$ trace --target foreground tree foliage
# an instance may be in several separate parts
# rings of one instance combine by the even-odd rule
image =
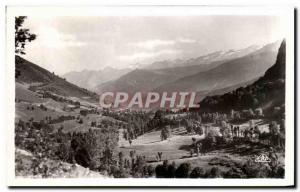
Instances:
[[[36,39],[36,35],[32,33],[30,33],[30,30],[26,28],[23,28],[23,25],[26,18],[26,16],[20,16],[15,18],[15,53],[20,54],[25,54],[25,46],[27,42],[30,42]]]
[[[36,39],[36,35],[29,32],[29,29],[23,28],[23,25],[26,18],[25,16],[18,16],[20,17],[15,17],[15,53],[24,55],[25,53],[25,47],[26,43],[30,42]],[[18,78],[21,74],[21,72],[19,70],[15,69],[15,78]]]
[[[25,122],[20,120],[16,125],[16,134],[15,143],[17,147],[31,152],[38,158],[48,158],[54,160],[58,160],[71,163],[76,163],[80,165],[97,171],[101,170],[106,171],[109,173],[111,165],[115,165],[116,163],[113,152],[114,151],[118,141],[118,130],[112,127],[100,129],[90,130],[87,132],[64,133],[61,128],[57,131],[55,131],[52,125],[44,122],[32,122],[34,121]]]

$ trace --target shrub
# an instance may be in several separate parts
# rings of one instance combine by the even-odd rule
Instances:
[[[244,178],[244,174],[240,172],[237,172],[235,168],[231,168],[231,169],[224,173],[224,178]]]
[[[169,178],[174,178],[175,176],[176,169],[174,161],[172,164],[168,165],[167,169],[167,173],[166,177]]]
[[[247,176],[247,178],[265,178],[269,177],[272,171],[269,165],[262,163],[258,163],[254,164],[251,160],[249,160],[243,165],[242,170]]]
[[[146,169],[147,169],[147,176],[149,177],[153,177],[153,175],[155,171],[153,167],[154,166],[148,165]]]
[[[275,178],[284,178],[285,172],[285,171],[284,167],[280,166],[279,166],[276,173]]]
[[[175,173],[175,177],[178,178],[188,178],[189,176],[190,167],[191,167],[189,163],[183,163],[176,169]]]
[[[166,178],[167,176],[167,170],[168,172],[167,167],[166,165],[157,165],[155,169],[156,177],[159,178]]]
[[[42,104],[40,106],[41,111],[42,110],[47,111],[47,107]]]
[[[79,148],[75,153],[75,157],[74,157],[77,163],[82,166],[85,167],[89,167],[90,165],[90,160],[91,162],[90,156],[87,149],[83,147],[81,148]]]
[[[220,169],[218,167],[215,167],[211,168],[210,172],[206,175],[208,175],[208,178],[221,178],[222,176]]]
[[[190,175],[190,178],[205,178],[205,172],[203,168],[197,167],[193,169]]]
[[[111,166],[109,170],[110,170],[109,175],[113,175],[114,178],[124,178],[125,174],[124,176],[124,169],[120,169],[119,167],[115,166]]]
[[[91,127],[96,127],[96,121],[92,121],[91,123]]]

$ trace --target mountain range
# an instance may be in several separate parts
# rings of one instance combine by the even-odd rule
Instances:
[[[176,91],[194,91],[198,92],[207,90],[208,91],[220,89],[226,87],[235,85],[243,82],[247,82],[259,77],[263,75],[266,70],[275,62],[278,49],[280,41],[275,43],[269,44],[245,56],[230,60],[223,63],[212,69],[206,71],[202,71],[190,76],[186,76],[170,83],[165,84],[155,89],[159,92],[165,91],[169,92]]]
[[[263,46],[257,45],[251,45],[251,46],[241,49],[237,50],[229,49],[231,50],[221,51],[217,51],[212,53],[206,54],[202,56],[185,60],[180,59],[172,60],[168,60],[155,62],[145,66],[144,68],[147,69],[160,69],[178,67],[183,67],[199,65],[205,66],[209,65],[213,62],[220,61],[222,62],[247,55],[261,48]]]
[[[115,89],[119,90],[122,85],[117,83],[111,83],[114,81],[132,80],[134,82],[128,82],[129,85],[136,86],[136,90],[140,90],[139,84],[143,86],[142,79],[139,78],[139,76],[151,76],[155,79],[162,80],[160,84],[155,80],[150,80],[150,82],[153,82],[153,86],[149,86],[145,85],[146,90],[150,90],[155,88],[165,83],[170,82],[183,77],[195,74],[198,72],[206,71],[213,68],[226,61],[236,58],[241,57],[257,50],[262,47],[257,45],[253,45],[243,49],[235,50],[219,51],[207,54],[196,58],[192,58],[184,60],[181,59],[171,60],[158,61],[144,66],[139,64],[137,68],[133,69],[131,68],[119,69],[111,67],[107,67],[102,70],[94,70],[72,71],[65,74],[62,76],[72,83],[77,85],[100,93],[104,90],[109,89]],[[141,75],[136,75],[137,72],[142,73]],[[140,83],[134,83],[139,81]],[[166,76],[163,78],[162,75]],[[132,74],[127,74],[131,72]],[[168,79],[167,81],[163,80]]]
[[[133,93],[139,91],[143,92],[154,91],[161,93],[162,92],[186,91],[191,92],[199,92],[202,98],[207,94],[219,90],[226,90],[228,91],[230,87],[237,87],[234,85],[246,85],[262,76],[267,69],[275,62],[280,40],[261,47],[256,47],[248,48],[246,52],[240,51],[234,53],[235,57],[224,56],[222,60],[215,59],[212,55],[217,56],[216,54],[210,54],[210,63],[206,64],[200,62],[201,58],[193,59],[193,65],[186,64],[192,62],[185,62],[186,66],[180,66],[174,65],[171,67],[148,69],[137,69],[130,72],[113,81],[109,81],[96,87],[94,90],[100,94],[107,91],[115,92],[120,91],[124,91],[128,93]],[[229,51],[222,53],[225,55],[224,53],[229,53]],[[197,60],[199,62],[196,66]]]

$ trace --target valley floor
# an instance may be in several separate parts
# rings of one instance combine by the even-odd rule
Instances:
[[[232,167],[227,164],[234,163],[243,164],[249,160],[254,161],[253,155],[268,154],[268,147],[261,145],[247,143],[230,147],[227,147],[223,149],[217,149],[201,155],[193,154],[192,157],[189,150],[192,143],[192,138],[194,138],[198,141],[204,139],[205,135],[187,134],[184,127],[180,127],[172,130],[172,137],[161,142],[160,135],[160,131],[154,131],[140,136],[135,140],[133,140],[131,146],[123,137],[123,130],[120,128],[119,135],[119,149],[129,158],[130,151],[135,151],[137,155],[145,156],[147,163],[154,166],[161,164],[164,160],[168,160],[169,163],[175,162],[176,165],[187,162],[191,164],[191,169],[198,167],[206,169],[210,169],[215,166],[217,166],[223,171],[227,171]],[[278,152],[277,154],[279,162],[284,165],[284,152]],[[220,165],[212,162],[216,160],[228,162]],[[157,159],[158,152],[162,152],[162,156],[161,161]],[[266,125],[262,124],[260,129],[266,129]],[[261,121],[256,121],[256,123],[261,123]],[[241,123],[241,127],[246,126]]]

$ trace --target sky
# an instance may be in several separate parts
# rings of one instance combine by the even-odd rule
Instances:
[[[225,51],[231,49],[237,50],[253,45],[263,45],[284,38],[283,23],[279,17],[273,16],[158,16],[138,17],[96,16],[82,17],[84,16],[71,17],[61,16],[59,17],[28,17],[24,23],[24,27],[29,28],[31,32],[37,34],[37,39],[29,43],[26,47],[26,53],[25,58],[57,74],[62,75],[71,71],[92,70],[100,70],[106,67],[123,68],[132,68],[141,67],[156,61],[195,58],[216,51]]]

